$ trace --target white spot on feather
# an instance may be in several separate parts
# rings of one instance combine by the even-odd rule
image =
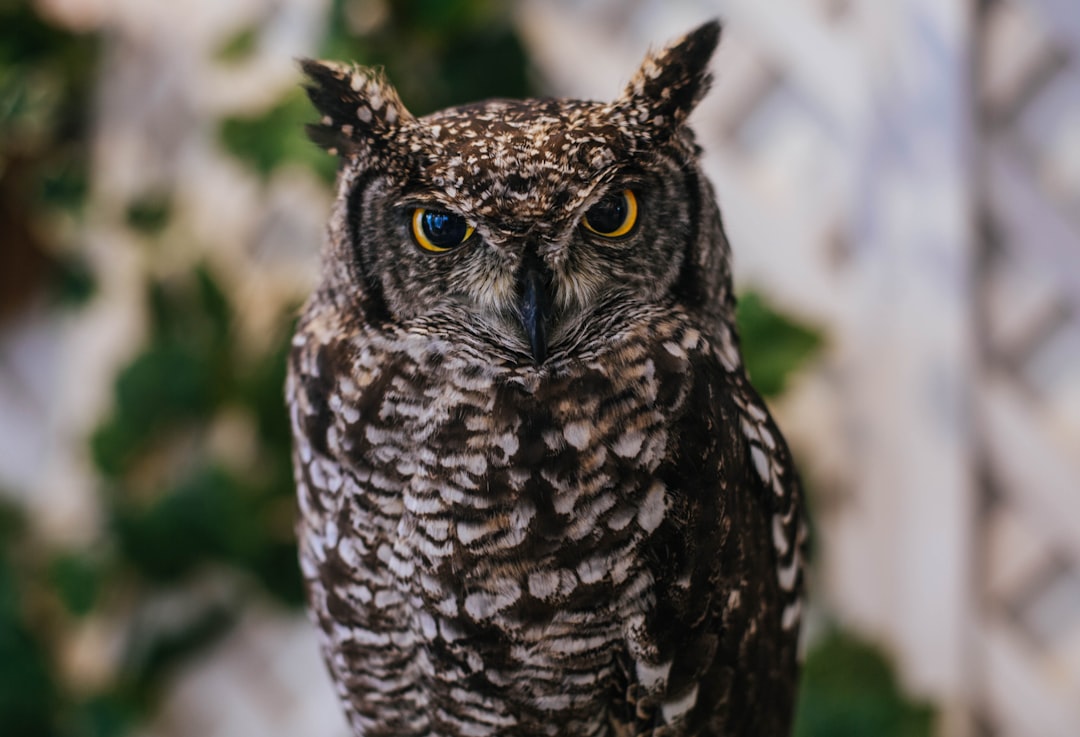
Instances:
[[[658,686],[666,684],[672,665],[671,661],[654,666],[644,661],[636,661],[635,671],[637,678],[640,684],[650,691],[656,690]]]
[[[644,438],[641,432],[637,430],[632,430],[621,435],[617,442],[613,445],[612,450],[618,455],[625,458],[634,458],[640,451]]]
[[[510,606],[517,600],[521,593],[519,587],[512,581],[508,580],[503,583],[502,589],[498,591],[482,591],[474,592],[466,596],[464,605],[466,612],[476,620],[488,619],[498,612]]]
[[[557,590],[559,582],[559,574],[555,571],[535,571],[529,575],[528,582],[529,593],[534,597],[541,600],[546,599],[554,594]]]
[[[698,694],[698,686],[695,684],[682,698],[664,702],[662,706],[662,712],[665,722],[669,724],[673,724],[679,720],[696,705]]]
[[[577,568],[577,573],[582,582],[586,584],[595,583],[603,579],[607,572],[609,560],[605,557],[601,556],[582,561]]]
[[[751,445],[751,456],[755,469],[759,476],[763,481],[768,482],[770,477],[769,464],[768,460],[763,450],[756,445]]]
[[[789,543],[784,528],[784,521],[781,515],[775,513],[772,518],[772,528],[774,547],[780,556],[786,555],[789,548]]]
[[[801,601],[797,600],[786,606],[782,614],[782,628],[788,630],[797,625],[801,615]]]
[[[425,611],[421,610],[418,615],[420,628],[425,638],[430,641],[434,639],[437,634],[437,625],[431,614]]]
[[[652,532],[660,525],[666,513],[667,507],[667,498],[666,489],[662,483],[656,482],[648,491],[638,511],[637,518],[639,526],[647,532]]]
[[[782,566],[778,568],[778,578],[781,588],[786,591],[793,590],[799,568],[800,558],[799,552],[796,550],[793,554],[790,563],[786,566]]]
[[[457,523],[457,536],[459,541],[464,544],[468,545],[493,531],[493,527],[490,520],[486,520],[478,522],[473,522],[462,520]]]
[[[567,596],[572,593],[577,586],[578,582],[577,576],[571,571],[563,569],[558,570],[536,571],[530,574],[528,583],[530,594],[539,599],[546,600],[554,596]]]
[[[401,603],[401,596],[397,591],[390,589],[381,589],[374,595],[374,604],[376,608],[382,609],[392,605]]]
[[[567,425],[563,430],[563,434],[566,440],[570,445],[579,450],[586,448],[591,438],[591,428],[589,423],[583,422],[575,422]]]
[[[764,409],[754,403],[751,403],[747,405],[746,409],[755,420],[759,422],[765,422],[767,418],[767,415]]]
[[[634,518],[636,514],[635,510],[631,507],[623,507],[613,512],[607,521],[607,526],[611,529],[617,531],[624,529]]]
[[[681,346],[676,343],[671,341],[667,341],[662,346],[672,355],[678,358],[686,358],[686,352]]]

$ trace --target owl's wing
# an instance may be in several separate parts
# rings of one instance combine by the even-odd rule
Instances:
[[[358,385],[382,385],[396,366],[390,357],[378,365],[361,359],[346,329],[321,326],[316,316],[306,315],[292,347],[286,388],[294,438],[294,468],[300,511],[298,530],[299,556],[311,613],[318,622],[325,659],[353,729],[360,734],[426,734],[428,714],[415,708],[413,675],[406,666],[411,658],[411,618],[395,584],[392,558],[386,555],[400,511],[400,479],[376,475],[367,459],[366,435],[353,424],[365,409]]]
[[[803,589],[806,532],[800,485],[788,448],[763,403],[741,370],[723,366],[723,356],[705,352],[688,356],[684,377],[689,391],[683,410],[674,420],[668,454],[656,473],[668,488],[669,507],[664,521],[647,544],[656,583],[656,605],[636,643],[631,636],[630,652],[640,654],[627,663],[629,733],[644,733],[661,724],[675,725],[675,734],[787,736],[790,732],[797,672],[796,655]]]

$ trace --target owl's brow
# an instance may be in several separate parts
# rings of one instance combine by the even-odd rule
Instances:
[[[649,176],[648,170],[637,164],[614,166],[598,175],[586,190],[586,195],[576,209],[582,212],[613,191],[644,186],[648,182]]]
[[[405,188],[401,193],[392,203],[394,207],[405,208],[437,205],[442,208],[456,212],[463,215],[467,213],[459,212],[461,208],[457,206],[456,201],[440,188],[424,184],[417,184]]]

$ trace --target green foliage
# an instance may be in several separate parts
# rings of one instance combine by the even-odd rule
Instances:
[[[501,4],[481,1],[461,2],[410,0],[385,4],[387,16],[359,36],[352,31],[357,2],[335,0],[331,13],[330,31],[317,56],[384,67],[409,109],[419,116],[450,105],[493,97],[522,97],[530,94],[525,51]],[[304,135],[304,124],[315,121],[317,116],[299,84],[270,109],[254,116],[228,118],[222,122],[220,134],[224,147],[265,177],[284,164],[299,164],[313,169],[325,182],[332,182],[336,172],[337,160],[311,144]],[[254,42],[250,29],[231,39],[220,53],[229,59],[246,52]]]
[[[17,611],[6,606],[0,613],[0,670],[0,718],[5,726],[4,733],[12,736],[38,737],[49,734],[58,697],[46,653]],[[0,598],[7,600],[15,598],[15,575],[5,561],[0,568]]]
[[[146,235],[157,235],[168,223],[171,216],[171,202],[168,197],[159,193],[151,193],[129,204],[127,211],[127,223],[134,229]]]
[[[69,307],[77,307],[86,304],[96,291],[96,284],[93,273],[83,257],[77,254],[66,254],[55,260],[53,278],[50,287],[51,296],[58,304]]]
[[[221,125],[221,138],[226,150],[250,165],[263,177],[269,176],[273,170],[287,163],[299,164],[311,168],[326,182],[332,182],[336,172],[337,160],[308,141],[304,132],[304,124],[314,121],[313,110],[301,88],[297,86],[276,105],[265,113],[251,117],[237,117],[225,119]]]
[[[35,632],[28,626],[29,614],[26,609],[25,582],[17,565],[17,546],[24,536],[24,524],[19,510],[4,503],[0,508],[0,724],[4,725],[4,734],[22,737],[36,737],[50,734],[53,716],[59,697],[46,650]]]
[[[51,732],[38,735],[38,737],[103,737],[121,737],[129,733],[135,725],[139,709],[125,696],[119,693],[108,693],[93,696],[85,700],[73,701],[66,705],[62,718],[58,719],[59,726]]]
[[[141,602],[171,590],[184,591],[209,568],[228,570],[288,606],[298,606],[302,596],[292,531],[294,505],[287,420],[281,396],[291,323],[284,308],[280,335],[264,350],[245,349],[236,331],[233,306],[210,270],[200,267],[184,277],[148,284],[146,298],[151,330],[147,346],[117,377],[115,409],[93,438],[94,454],[107,481],[103,500],[110,521],[107,537],[89,548],[50,552],[34,545],[17,508],[0,505],[0,720],[6,734],[46,737],[121,737],[151,708],[165,676],[181,661],[208,646],[231,627],[249,593],[238,592],[224,600],[188,601],[167,626],[135,620],[113,678],[97,692],[75,696],[66,689],[55,666],[53,648],[62,647],[66,622],[90,616],[120,593]],[[251,418],[238,426],[250,430],[254,454],[239,460],[206,441],[224,414]]]
[[[90,85],[97,56],[96,38],[74,36],[51,26],[37,15],[30,0],[7,0],[0,2],[0,230],[4,238],[0,261],[0,286],[9,294],[33,292],[43,276],[64,305],[78,305],[93,291],[89,271],[64,257],[64,233],[54,224],[58,217],[79,212],[87,192],[89,154],[86,139],[88,126]]]
[[[319,53],[322,57],[356,62],[371,66],[383,66],[407,107],[415,115],[423,115],[448,106],[494,97],[524,97],[533,93],[528,78],[528,60],[505,4],[481,0],[405,0],[386,4],[387,16],[372,28],[361,34],[353,32],[352,12],[358,3],[347,0],[335,0],[331,14],[330,33]]]
[[[881,653],[865,643],[839,633],[831,633],[810,652],[803,670],[794,737],[929,737],[932,733],[933,711],[928,705],[910,702],[901,692],[889,663]]]
[[[187,280],[150,284],[147,296],[152,320],[149,345],[118,375],[115,411],[92,438],[95,460],[111,482],[108,496],[115,533],[123,557],[140,576],[160,584],[178,581],[208,563],[224,563],[249,572],[285,603],[299,603],[300,587],[291,538],[292,487],[288,425],[281,395],[290,324],[283,320],[277,341],[266,354],[246,355],[234,331],[232,306],[207,268],[198,268]],[[254,460],[233,468],[203,441],[225,413],[250,420],[250,429],[242,422],[238,432],[251,432],[256,450]]]
[[[178,663],[214,643],[235,624],[237,610],[225,602],[211,602],[187,614],[179,626],[137,626],[119,678],[114,689],[102,701],[102,705],[111,704],[118,715],[146,710],[150,706],[163,679]]]
[[[229,332],[229,307],[218,287],[205,270],[196,270],[192,283],[168,284],[155,282],[149,286],[147,298],[151,320],[149,346],[119,374],[116,387],[116,410],[91,440],[94,457],[100,469],[108,476],[117,477],[130,470],[140,457],[165,440],[170,432],[204,418],[228,392],[234,378],[230,373],[235,358]]]
[[[38,200],[45,210],[78,211],[88,194],[88,174],[86,169],[85,150],[74,145],[69,147],[62,147],[56,151],[55,158],[47,158],[39,173],[39,191]]]
[[[215,54],[219,60],[229,62],[239,61],[251,55],[256,50],[258,39],[258,27],[249,27],[241,30],[228,39]]]
[[[44,157],[42,179],[53,182],[52,189],[56,189],[56,179],[85,182],[85,152],[81,146],[88,123],[90,85],[97,55],[96,38],[74,36],[51,26],[38,16],[29,0],[8,0],[0,3],[0,163],[8,156]],[[67,184],[62,190],[84,192],[84,187]]]
[[[69,613],[78,616],[86,615],[93,609],[100,593],[104,571],[102,562],[97,556],[89,555],[84,551],[66,551],[56,555],[49,565],[48,580]]]
[[[741,338],[745,364],[753,385],[763,396],[772,397],[783,393],[789,375],[819,351],[824,344],[821,335],[771,308],[761,295],[750,290],[739,297],[736,317]]]

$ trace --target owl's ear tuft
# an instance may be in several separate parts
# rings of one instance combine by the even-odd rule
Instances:
[[[322,116],[320,123],[307,126],[308,135],[316,144],[334,154],[345,155],[354,151],[378,146],[382,142],[390,140],[402,122],[413,118],[401,101],[397,92],[380,70],[302,58],[300,65],[309,82],[305,87],[308,96]]]
[[[618,103],[635,125],[643,128],[652,139],[664,140],[677,130],[708,91],[712,78],[707,66],[719,42],[722,26],[715,20],[702,25],[665,49],[648,55],[626,88]]]

